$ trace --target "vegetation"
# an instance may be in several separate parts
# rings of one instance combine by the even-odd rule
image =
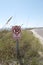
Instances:
[[[43,51],[43,45],[42,47],[38,39],[34,37],[32,32],[31,31],[23,30],[21,34],[21,39],[19,41],[19,47],[21,56],[24,61],[24,65],[39,65],[40,59],[40,54],[39,56],[38,51]],[[1,31],[0,34],[0,63],[1,63],[5,62],[3,63],[8,62],[9,63],[13,61],[17,61],[16,52],[16,42],[13,38],[12,36],[12,32],[11,31],[3,30],[5,31]]]

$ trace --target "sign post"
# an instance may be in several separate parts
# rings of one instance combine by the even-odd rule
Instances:
[[[17,58],[19,61],[20,65],[23,65],[22,59],[20,54],[19,47],[19,40],[21,37],[21,27],[19,26],[14,26],[12,27],[13,37],[16,41],[16,46]]]

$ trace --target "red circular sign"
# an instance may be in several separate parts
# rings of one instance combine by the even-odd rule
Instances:
[[[21,33],[21,27],[19,26],[14,26],[13,25],[12,30],[15,35],[19,35],[17,34]]]

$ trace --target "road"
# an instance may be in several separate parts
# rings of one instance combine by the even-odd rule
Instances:
[[[39,29],[41,28],[37,29],[34,29],[35,33],[36,31],[38,35],[39,34],[42,38],[43,36],[43,29]]]
[[[32,29],[34,30],[30,30],[32,31],[34,36],[39,39],[40,42],[43,46],[43,29]],[[41,57],[43,57],[43,52],[39,51],[38,52]]]
[[[32,29],[34,30],[30,30],[33,32],[34,36],[38,38],[43,45],[43,29]]]

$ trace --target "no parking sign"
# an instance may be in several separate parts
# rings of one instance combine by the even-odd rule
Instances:
[[[15,39],[20,39],[21,35],[21,27],[19,26],[14,26],[12,27],[13,37]]]
[[[19,40],[21,37],[21,27],[19,26],[14,26],[12,27],[13,37],[16,41],[16,46],[17,58],[19,61],[20,65],[23,65],[22,59],[20,54],[19,47]]]

